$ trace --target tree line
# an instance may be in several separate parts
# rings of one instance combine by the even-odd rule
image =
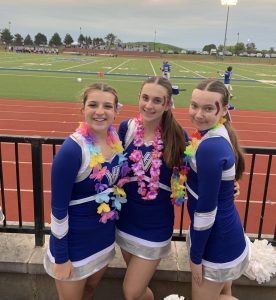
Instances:
[[[25,38],[20,34],[16,32],[13,36],[8,28],[4,28],[0,33],[0,41],[6,45],[19,46],[47,46],[47,45],[51,47],[70,46],[74,41],[72,37],[69,33],[66,34],[63,40],[57,32],[52,35],[48,42],[46,35],[41,33],[37,33],[34,37],[34,39],[31,38],[30,34],[27,34]],[[109,33],[104,39],[99,37],[92,38],[89,36],[85,36],[81,33],[78,38],[78,43],[81,45],[94,46],[105,45],[110,47],[116,43],[118,44],[122,44],[122,41],[116,37],[113,33]]]
[[[7,45],[16,46],[42,46],[59,47],[64,46],[69,47],[74,41],[72,37],[69,33],[66,34],[63,40],[57,31],[49,40],[49,42],[45,34],[40,33],[36,33],[33,40],[29,34],[24,38],[21,34],[17,33],[13,35],[7,27],[2,30],[0,30],[0,40],[3,44]],[[90,47],[96,47],[104,45],[108,49],[115,44],[120,47],[124,47],[124,43],[112,33],[107,34],[105,38],[98,37],[92,38],[89,36],[84,36],[81,32],[77,41],[79,45],[84,45]],[[246,51],[248,53],[254,53],[258,50],[254,42],[249,42],[246,44],[241,42],[234,45],[226,46],[224,50],[233,53],[238,54]],[[202,51],[207,51],[210,53],[211,49],[215,49],[218,51],[223,51],[223,45],[219,45],[218,47],[214,44],[208,44],[203,47]],[[262,53],[275,53],[273,46],[268,50],[261,50]]]
[[[234,45],[230,45],[225,47],[224,51],[227,51],[238,55],[239,54],[245,52],[249,53],[247,54],[253,53],[257,53],[255,52],[259,51],[263,53],[274,53],[274,47],[270,47],[270,49],[268,50],[258,50],[254,42],[250,42],[246,43],[246,44],[242,42],[239,42]],[[223,52],[224,45],[219,45],[218,47],[214,44],[208,44],[203,47],[202,51],[208,51],[210,54],[211,49],[215,49],[220,52]]]

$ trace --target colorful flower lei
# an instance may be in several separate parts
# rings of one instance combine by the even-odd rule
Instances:
[[[122,178],[118,181],[117,185],[113,185],[113,196],[110,196],[110,192],[106,191],[108,188],[108,184],[102,184],[101,181],[107,171],[107,167],[102,167],[102,163],[104,163],[105,159],[102,153],[100,146],[95,146],[96,138],[93,134],[90,127],[86,122],[82,122],[76,130],[76,132],[83,136],[88,147],[90,154],[90,161],[89,165],[92,169],[92,172],[89,177],[90,179],[94,179],[94,181],[99,181],[95,184],[95,188],[97,193],[95,201],[100,204],[96,212],[101,215],[100,222],[105,223],[110,219],[111,220],[118,219],[118,210],[121,211],[121,204],[125,203],[127,202],[126,195],[122,187],[126,183],[130,180],[125,175],[131,170],[128,166],[127,159],[123,154],[123,148],[115,129],[111,125],[108,129],[107,134],[107,143],[111,148],[113,154],[117,154],[119,156],[120,174]]]
[[[150,172],[150,177],[148,186],[148,190],[144,181],[145,176],[145,172],[143,168],[143,155],[141,150],[136,149],[130,154],[129,159],[134,162],[131,167],[134,174],[137,178],[138,186],[138,192],[144,200],[152,200],[156,199],[158,192],[159,184],[160,168],[162,164],[162,160],[161,159],[162,155],[163,143],[161,139],[161,130],[158,126],[155,131],[153,140],[151,156],[152,158]],[[134,146],[141,147],[144,143],[144,127],[142,121],[141,116],[134,119],[136,125],[136,129],[134,139]]]
[[[179,206],[184,203],[185,197],[186,188],[185,184],[187,180],[187,175],[189,171],[188,163],[195,154],[198,147],[203,134],[197,130],[192,133],[189,143],[184,152],[184,165],[179,167],[174,167],[171,179],[171,188],[172,192],[170,197],[173,204]],[[226,118],[221,118],[217,124],[213,126],[210,130],[212,130],[220,127],[226,122]]]

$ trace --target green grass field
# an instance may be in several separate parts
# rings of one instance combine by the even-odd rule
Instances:
[[[137,104],[137,96],[142,83],[148,76],[161,75],[160,68],[162,64],[162,59],[135,58],[88,56],[22,54],[0,52],[0,98],[58,101],[78,101],[81,90],[90,83],[103,81],[113,86],[118,92],[121,103]],[[230,63],[233,67],[233,75],[232,84],[235,97],[232,102],[237,109],[248,110],[276,111],[276,65],[267,63],[256,64],[252,63],[227,61],[227,57],[224,61],[198,61],[184,60],[171,58],[170,62],[172,66],[172,84],[187,90],[175,97],[176,105],[184,107],[188,105],[192,90],[202,78],[218,77],[218,71],[222,74]],[[105,72],[104,77],[99,77],[98,72]],[[82,78],[81,82],[76,81],[78,77]]]

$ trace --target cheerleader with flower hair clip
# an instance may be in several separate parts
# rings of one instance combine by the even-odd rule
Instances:
[[[83,121],[73,134],[65,140],[54,159],[52,169],[51,186],[52,190],[51,209],[51,233],[49,245],[44,261],[44,266],[47,273],[55,279],[59,299],[66,300],[71,300],[91,299],[94,289],[102,277],[109,263],[113,259],[115,252],[115,222],[118,218],[118,212],[127,200],[123,187],[127,180],[126,175],[129,170],[127,162],[123,152],[122,144],[112,124],[117,113],[118,99],[116,91],[107,85],[102,83],[89,85],[83,93],[81,110],[84,117]]]
[[[131,170],[130,175],[130,182],[125,185],[127,202],[122,208],[117,223],[117,230],[116,241],[121,248],[123,256],[127,265],[127,269],[123,285],[125,299],[155,299],[148,285],[161,259],[169,254],[171,245],[171,238],[173,233],[174,217],[174,209],[171,197],[172,193],[172,184],[179,187],[172,179],[173,169],[181,166],[183,162],[183,153],[187,136],[185,132],[175,119],[172,113],[172,95],[178,92],[174,89],[168,79],[160,77],[150,77],[142,86],[139,97],[139,115],[135,118],[121,123],[119,130],[119,136],[123,143]],[[184,192],[178,196],[184,200]]]

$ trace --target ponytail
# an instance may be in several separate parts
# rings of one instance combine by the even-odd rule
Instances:
[[[238,180],[241,178],[243,173],[245,169],[245,162],[244,155],[239,143],[236,132],[235,131],[231,126],[228,120],[224,123],[224,125],[228,132],[228,134],[232,144],[235,157],[236,168],[236,172],[235,179]]]
[[[162,129],[162,138],[164,146],[163,157],[166,164],[169,168],[178,167],[183,164],[183,159],[185,148],[185,143],[184,130],[179,124],[174,117],[170,109],[163,114],[161,123]]]

